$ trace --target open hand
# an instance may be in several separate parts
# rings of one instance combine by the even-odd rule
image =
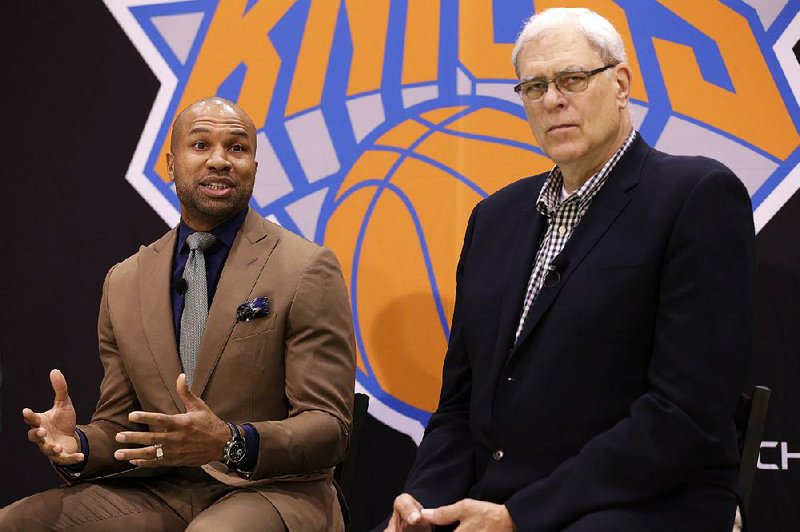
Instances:
[[[30,408],[24,408],[22,412],[25,423],[31,427],[28,433],[28,439],[37,445],[40,451],[51,461],[62,466],[76,464],[84,461],[84,454],[79,452],[81,447],[75,437],[76,419],[75,411],[68,393],[68,389],[65,377],[59,369],[52,369],[49,376],[55,397],[52,408],[42,413],[33,412]]]
[[[227,424],[214,414],[205,402],[194,394],[187,385],[185,374],[181,373],[178,377],[176,385],[178,394],[186,408],[186,413],[171,415],[161,413],[134,411],[129,414],[129,421],[150,426],[150,432],[139,432],[123,431],[116,434],[116,441],[128,444],[146,445],[146,447],[119,449],[113,454],[117,460],[126,460],[135,466],[146,467],[203,465],[216,460],[221,460],[225,443],[230,440],[231,434]],[[162,458],[158,459],[158,446],[161,446]]]

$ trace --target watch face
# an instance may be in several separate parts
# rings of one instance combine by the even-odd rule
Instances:
[[[246,452],[246,447],[244,441],[240,440],[232,441],[227,450],[227,463],[237,464],[243,460]]]

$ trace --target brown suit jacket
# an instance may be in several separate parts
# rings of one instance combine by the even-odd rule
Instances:
[[[200,347],[192,388],[221,419],[237,423],[251,422],[260,435],[259,458],[249,481],[217,461],[202,468],[221,482],[258,491],[276,507],[290,530],[336,530],[342,527],[341,514],[332,482],[332,467],[345,456],[349,441],[355,369],[354,342],[350,305],[338,263],[332,252],[267,221],[251,209],[237,235],[222,272]],[[80,481],[107,476],[166,474],[170,468],[131,470],[129,464],[113,459],[113,451],[124,446],[113,439],[121,430],[148,430],[127,420],[128,413],[136,409],[174,414],[185,411],[174,386],[181,367],[176,345],[169,292],[172,260],[177,232],[175,228],[149,246],[142,246],[138,253],[112,268],[105,279],[98,325],[99,346],[104,372],[97,408],[89,425],[80,426],[88,438],[90,454]],[[237,324],[235,311],[241,303],[265,295],[270,301],[268,316]]]

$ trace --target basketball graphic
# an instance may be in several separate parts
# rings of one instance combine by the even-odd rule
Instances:
[[[435,108],[414,114],[374,139],[346,174],[334,202],[335,206],[326,226],[324,243],[336,252],[349,285],[356,326],[359,372],[372,391],[388,404],[415,417],[430,413],[437,404],[442,362],[446,349],[455,291],[454,276],[464,229],[472,207],[482,198],[515,179],[548,169],[552,164],[531,146],[529,125],[514,113],[480,106],[481,104]],[[497,172],[500,161],[506,171]]]
[[[800,186],[800,112],[795,94],[800,94],[800,70],[793,48],[800,38],[800,15],[785,2],[683,2],[676,0],[539,0],[533,2],[474,0],[355,2],[236,0],[171,1],[149,0],[105,0],[108,7],[160,81],[160,89],[126,177],[170,226],[178,222],[178,200],[164,172],[163,156],[168,146],[169,126],[179,109],[212,93],[238,102],[254,120],[258,131],[258,171],[251,208],[291,230],[333,249],[341,262],[351,298],[358,352],[357,390],[371,394],[370,414],[419,442],[425,424],[436,405],[455,294],[455,270],[469,213],[477,201],[512,181],[552,167],[537,147],[513,87],[516,81],[509,57],[522,22],[536,9],[581,5],[604,15],[619,29],[627,48],[633,78],[631,108],[634,125],[652,147],[674,154],[702,154],[721,160],[741,178],[751,194],[756,228],[760,230]]]

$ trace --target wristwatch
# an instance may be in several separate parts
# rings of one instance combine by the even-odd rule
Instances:
[[[226,422],[231,432],[231,438],[225,445],[223,450],[225,463],[228,467],[235,468],[241,463],[245,456],[246,452],[246,447],[245,442],[240,433],[237,426],[232,423]]]

